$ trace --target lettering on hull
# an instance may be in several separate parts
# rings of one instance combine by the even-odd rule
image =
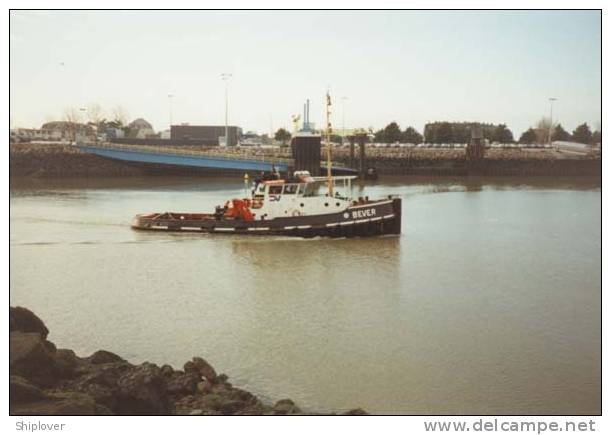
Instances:
[[[352,218],[355,219],[360,219],[364,218],[375,217],[376,213],[376,209],[374,208],[369,208],[371,209],[356,210],[352,211]]]
[[[211,214],[193,215],[186,215],[179,213],[168,213],[159,219],[160,214],[140,215],[131,223],[135,229],[164,231],[187,231],[219,233],[248,234],[281,234],[306,237],[322,236],[337,237],[368,236],[384,234],[400,234],[401,205],[400,198],[392,201],[392,207],[379,207],[387,203],[364,204],[349,208],[339,212],[316,216],[305,216],[281,218],[269,221],[266,226],[260,226],[259,223],[228,219],[224,220],[213,219]]]

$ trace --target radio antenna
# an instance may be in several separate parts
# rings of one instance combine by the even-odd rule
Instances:
[[[328,190],[329,197],[333,197],[333,185],[331,163],[331,143],[330,139],[331,129],[330,116],[331,98],[327,90],[326,99],[326,135],[327,157],[327,168]]]

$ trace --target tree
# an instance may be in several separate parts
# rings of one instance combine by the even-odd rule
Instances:
[[[587,144],[592,144],[592,133],[587,123],[583,123],[576,128],[573,132],[572,137],[573,141],[580,143]]]
[[[532,128],[530,128],[526,131],[520,136],[519,143],[524,144],[532,144],[536,142],[537,142],[537,132]]]
[[[340,144],[343,142],[343,138],[341,135],[335,134],[331,134],[330,137],[331,142],[333,143]]]
[[[552,141],[569,141],[571,138],[571,134],[564,130],[564,128],[560,125],[562,124],[557,124],[554,129],[552,135]]]
[[[123,108],[122,106],[116,106],[112,111],[112,120],[118,125],[122,127],[126,125],[128,116],[126,112]]]
[[[402,133],[399,126],[396,122],[392,122],[386,126],[383,131],[383,142],[388,143],[400,142],[402,138]]]
[[[438,127],[434,139],[434,143],[451,143],[454,141],[452,124],[448,122],[441,122]]]
[[[64,112],[64,119],[68,126],[68,137],[70,141],[76,141],[76,129],[80,119],[80,114],[78,110],[73,107],[68,107]]]
[[[377,143],[383,143],[384,141],[384,130],[382,129],[378,130],[374,133],[374,142]]]
[[[274,136],[275,139],[282,142],[284,144],[282,145],[286,144],[286,141],[290,139],[291,135],[288,131],[283,128],[279,128],[276,132]]]
[[[597,130],[593,132],[592,137],[592,143],[594,144],[598,144],[602,143],[602,138],[601,131]]]
[[[513,143],[514,141],[513,135],[510,129],[504,124],[499,124],[501,125],[496,126],[492,133],[492,141],[504,144],[509,143]]]
[[[467,123],[462,122],[460,123],[452,123],[452,132],[451,143],[469,143],[471,139],[471,134],[472,130],[475,125],[481,126],[483,130],[483,125],[479,124]]]
[[[537,143],[542,144],[548,143],[552,126],[549,118],[542,118],[537,124],[535,128],[537,139]]]
[[[92,103],[94,104],[89,105],[87,109],[87,114],[90,122],[97,126],[104,122],[105,120],[104,112],[101,106],[97,103]]]
[[[412,127],[407,127],[403,133],[402,136],[402,142],[407,143],[415,144],[419,144],[422,143],[423,139],[422,135],[416,130]]]

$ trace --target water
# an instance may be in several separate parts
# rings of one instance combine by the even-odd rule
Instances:
[[[85,356],[99,349],[111,350],[136,363],[147,360],[179,367],[194,355],[202,355],[239,385],[271,402],[288,396],[308,411],[341,411],[359,406],[373,413],[433,414],[589,414],[601,412],[601,192],[599,179],[517,180],[504,179],[432,180],[393,179],[365,187],[369,197],[396,193],[403,197],[403,232],[400,237],[334,240],[135,232],[128,225],[135,213],[151,211],[204,211],[242,193],[240,180],[152,178],[146,179],[13,182],[11,188],[10,244],[11,304],[29,307],[46,321],[52,342]]]

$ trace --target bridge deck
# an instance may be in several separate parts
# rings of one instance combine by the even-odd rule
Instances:
[[[77,148],[85,152],[112,159],[144,163],[206,168],[242,170],[247,171],[270,171],[274,169],[286,172],[294,163],[293,159],[264,155],[250,156],[243,154],[223,154],[221,149],[203,150],[184,149],[155,146],[106,143],[92,143],[84,144],[76,144]],[[342,165],[334,164],[335,169],[350,170]],[[321,166],[327,165],[321,162]]]
[[[277,158],[262,156],[236,156],[222,155],[205,151],[201,151],[153,146],[97,143],[95,144],[77,144],[76,147],[82,151],[108,158],[126,161],[145,163],[207,168],[228,169],[233,169],[249,171],[269,171],[274,168],[285,172],[293,163],[292,159]]]

